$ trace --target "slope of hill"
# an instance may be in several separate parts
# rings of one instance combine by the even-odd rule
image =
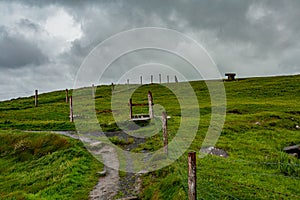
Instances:
[[[300,191],[300,164],[299,160],[282,152],[283,147],[295,144],[300,144],[299,130],[300,122],[300,75],[296,76],[270,77],[243,79],[231,82],[224,82],[227,99],[227,113],[224,128],[216,146],[226,151],[229,155],[227,159],[215,156],[207,156],[197,161],[197,192],[199,198],[208,199],[298,199]],[[40,95],[38,107],[34,107],[34,97],[14,99],[10,101],[0,102],[0,128],[8,130],[10,136],[18,135],[10,129],[31,130],[75,130],[74,124],[69,121],[69,105],[65,101],[65,91],[59,91]],[[171,165],[155,172],[148,173],[143,176],[143,190],[139,196],[143,199],[187,199],[187,152],[191,150],[199,152],[210,122],[211,109],[209,93],[204,81],[190,82],[198,99],[201,117],[196,138],[188,150],[175,162]],[[163,85],[144,85],[136,90],[132,96],[136,103],[147,103],[147,91],[152,91],[154,103],[163,106],[171,117],[168,122],[168,128],[170,140],[175,136],[180,123],[181,109],[175,94]],[[120,130],[112,115],[111,104],[112,86],[99,86],[95,95],[95,103],[97,118],[103,130],[108,131],[116,131]],[[132,150],[136,152],[155,151],[163,146],[161,131],[157,131],[156,135],[149,137],[145,143]],[[134,108],[134,113],[147,113],[147,107]],[[182,109],[192,110],[197,104]],[[182,83],[171,86],[180,88]],[[128,86],[121,86],[126,90]],[[90,91],[90,87],[83,89]]]

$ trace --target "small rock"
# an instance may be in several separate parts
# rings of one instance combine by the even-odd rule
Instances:
[[[260,126],[262,124],[259,122],[257,122],[254,124]]]
[[[300,126],[298,125],[296,125],[296,129],[300,129]]]

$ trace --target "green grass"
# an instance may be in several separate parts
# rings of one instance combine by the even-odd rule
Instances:
[[[295,127],[300,124],[300,76],[269,77],[242,79],[231,82],[224,82],[227,99],[227,110],[226,121],[220,137],[216,146],[227,151],[230,157],[226,159],[210,155],[197,160],[197,193],[199,199],[300,199],[299,160],[281,152],[286,145],[300,144],[300,130]],[[173,164],[160,170],[143,175],[143,190],[139,197],[143,199],[187,199],[187,152],[191,150],[198,153],[209,126],[211,110],[210,98],[206,84],[202,81],[195,81],[191,84],[197,96],[198,104],[190,104],[181,109],[179,101],[174,93],[166,87],[155,84],[151,85],[144,85],[136,90],[132,96],[134,103],[147,103],[147,92],[151,90],[154,100],[154,104],[163,106],[171,118],[168,122],[169,141],[175,137],[179,127],[183,108],[188,115],[199,106],[201,118],[196,137],[189,149]],[[34,108],[34,97],[16,99],[10,101],[0,102],[0,128],[4,129],[35,130],[75,130],[74,124],[69,122],[69,105],[65,101],[64,91],[58,91],[39,96],[39,106]],[[97,118],[103,130],[108,131],[121,130],[116,123],[120,123],[126,127],[126,123],[114,119],[113,114],[125,113],[125,117],[129,114],[127,105],[128,99],[124,98],[122,91],[118,100],[123,106],[118,110],[111,110],[111,86],[102,86],[97,88],[95,106]],[[134,152],[149,151],[155,151],[162,147],[162,133],[154,128],[146,128],[147,132],[154,131],[155,135],[148,138],[146,143],[133,150]],[[185,98],[186,92],[181,82],[178,86],[169,84]],[[146,107],[137,107],[132,111],[136,114],[148,112]],[[75,92],[90,94],[90,87]],[[33,161],[39,159],[34,156],[27,155]],[[188,123],[193,120],[193,115],[185,122]],[[90,109],[88,103],[82,109]],[[123,143],[115,137],[115,143]],[[126,90],[128,86],[119,86]],[[12,135],[16,135],[13,131]]]
[[[16,131],[0,131],[0,199],[88,199],[89,193],[97,183],[98,178],[95,176],[96,172],[102,170],[102,164],[95,160],[95,158],[87,152],[79,141],[55,134],[41,133],[27,133]]]

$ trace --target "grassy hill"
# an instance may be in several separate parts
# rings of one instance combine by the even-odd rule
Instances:
[[[300,144],[300,131],[297,127],[300,123],[300,76],[284,76],[282,77],[272,77],[241,79],[233,82],[224,82],[227,99],[227,114],[224,128],[216,146],[228,152],[229,158],[223,158],[215,156],[207,156],[197,161],[197,187],[198,199],[300,199],[300,160],[281,152],[286,145]],[[74,124],[69,122],[69,106],[65,101],[65,91],[58,91],[39,95],[39,107],[34,107],[34,97],[14,99],[10,101],[0,102],[0,127],[2,131],[0,136],[12,138],[3,142],[11,148],[24,138],[30,137],[43,139],[54,136],[41,134],[37,136],[15,130],[75,130]],[[191,150],[199,152],[210,122],[211,107],[208,89],[203,81],[190,82],[198,98],[201,117],[196,138],[186,153],[170,166],[143,176],[143,191],[141,195],[141,199],[187,199],[187,152]],[[177,98],[167,87],[154,84],[152,85],[145,85],[136,90],[132,97],[136,103],[145,103],[147,99],[147,91],[152,91],[154,103],[163,106],[172,118],[168,122],[168,129],[171,140],[175,136],[179,126],[181,117],[180,108]],[[115,131],[119,129],[112,115],[111,104],[111,86],[102,86],[97,88],[95,106],[98,120],[103,130],[108,131]],[[8,160],[12,168],[14,162],[19,163],[15,166],[20,172],[31,169],[41,171],[38,167],[31,163],[41,159],[49,159],[58,164],[62,162],[59,158],[46,157],[55,154],[24,154],[25,160],[16,156],[13,150],[3,150],[1,144],[1,162]],[[11,186],[1,187],[0,194],[8,196],[22,195],[28,186],[18,180],[10,179]],[[146,151],[154,151],[162,147],[162,134],[160,130],[156,135],[147,139],[146,143],[133,150],[137,152]],[[75,148],[79,148],[83,155],[81,159],[86,159],[90,156],[74,140],[63,138],[73,144],[60,147],[55,144],[48,144],[54,148],[51,152],[61,153],[69,159],[74,159],[71,153],[67,155],[61,152]],[[56,189],[43,193],[43,189],[37,188],[29,195],[42,197],[54,195],[60,189]],[[0,179],[5,180],[12,174],[19,173],[14,170],[3,172]],[[47,178],[46,191],[50,190],[48,184],[55,184],[57,188],[62,183],[57,183],[55,178],[50,181]],[[133,113],[147,113],[147,107],[136,107]],[[81,172],[86,179],[92,178],[95,168],[88,173]],[[66,193],[66,198],[71,198],[71,186]],[[199,105],[191,105],[183,109],[191,110]],[[75,159],[78,167],[86,165]],[[19,185],[16,195],[14,191],[15,184]],[[30,183],[41,182],[37,179]],[[171,86],[180,88],[180,84]],[[53,169],[43,169],[49,172]],[[69,181],[66,185],[73,185]],[[128,86],[123,86],[125,91]],[[96,164],[95,160],[90,162]],[[90,88],[84,89],[90,91]]]

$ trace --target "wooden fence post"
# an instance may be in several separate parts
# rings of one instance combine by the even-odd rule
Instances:
[[[143,84],[142,81],[142,76],[140,76],[140,80],[141,86]]]
[[[39,106],[38,105],[38,90],[35,90],[35,107]]]
[[[153,75],[151,75],[151,84],[153,84]]]
[[[167,83],[169,83],[169,75],[167,75]]]
[[[161,85],[161,74],[159,74],[159,82]]]
[[[175,77],[175,83],[178,83],[178,80],[176,74]]]
[[[151,91],[148,91],[148,97],[149,111],[149,115],[150,119],[153,119],[154,117],[153,103],[153,99]]]
[[[127,79],[127,88],[129,89],[130,88],[129,79]]]
[[[94,84],[92,84],[92,97],[95,98],[95,91]]]
[[[130,119],[134,118],[133,117],[132,106],[132,99],[130,98],[129,102],[129,106],[130,112],[129,110],[130,114]]]
[[[191,200],[195,200],[197,199],[196,184],[196,152],[189,152],[188,155],[188,199]]]
[[[163,134],[164,150],[165,154],[168,154],[168,139],[167,124],[167,114],[166,112],[162,112],[162,124]]]
[[[72,96],[69,97],[70,111],[70,117],[69,115],[70,119],[70,122],[73,122],[74,121],[73,110]]]
[[[65,100],[67,104],[68,102],[68,97],[69,99],[68,94],[68,89],[64,90],[66,91],[66,97]]]

